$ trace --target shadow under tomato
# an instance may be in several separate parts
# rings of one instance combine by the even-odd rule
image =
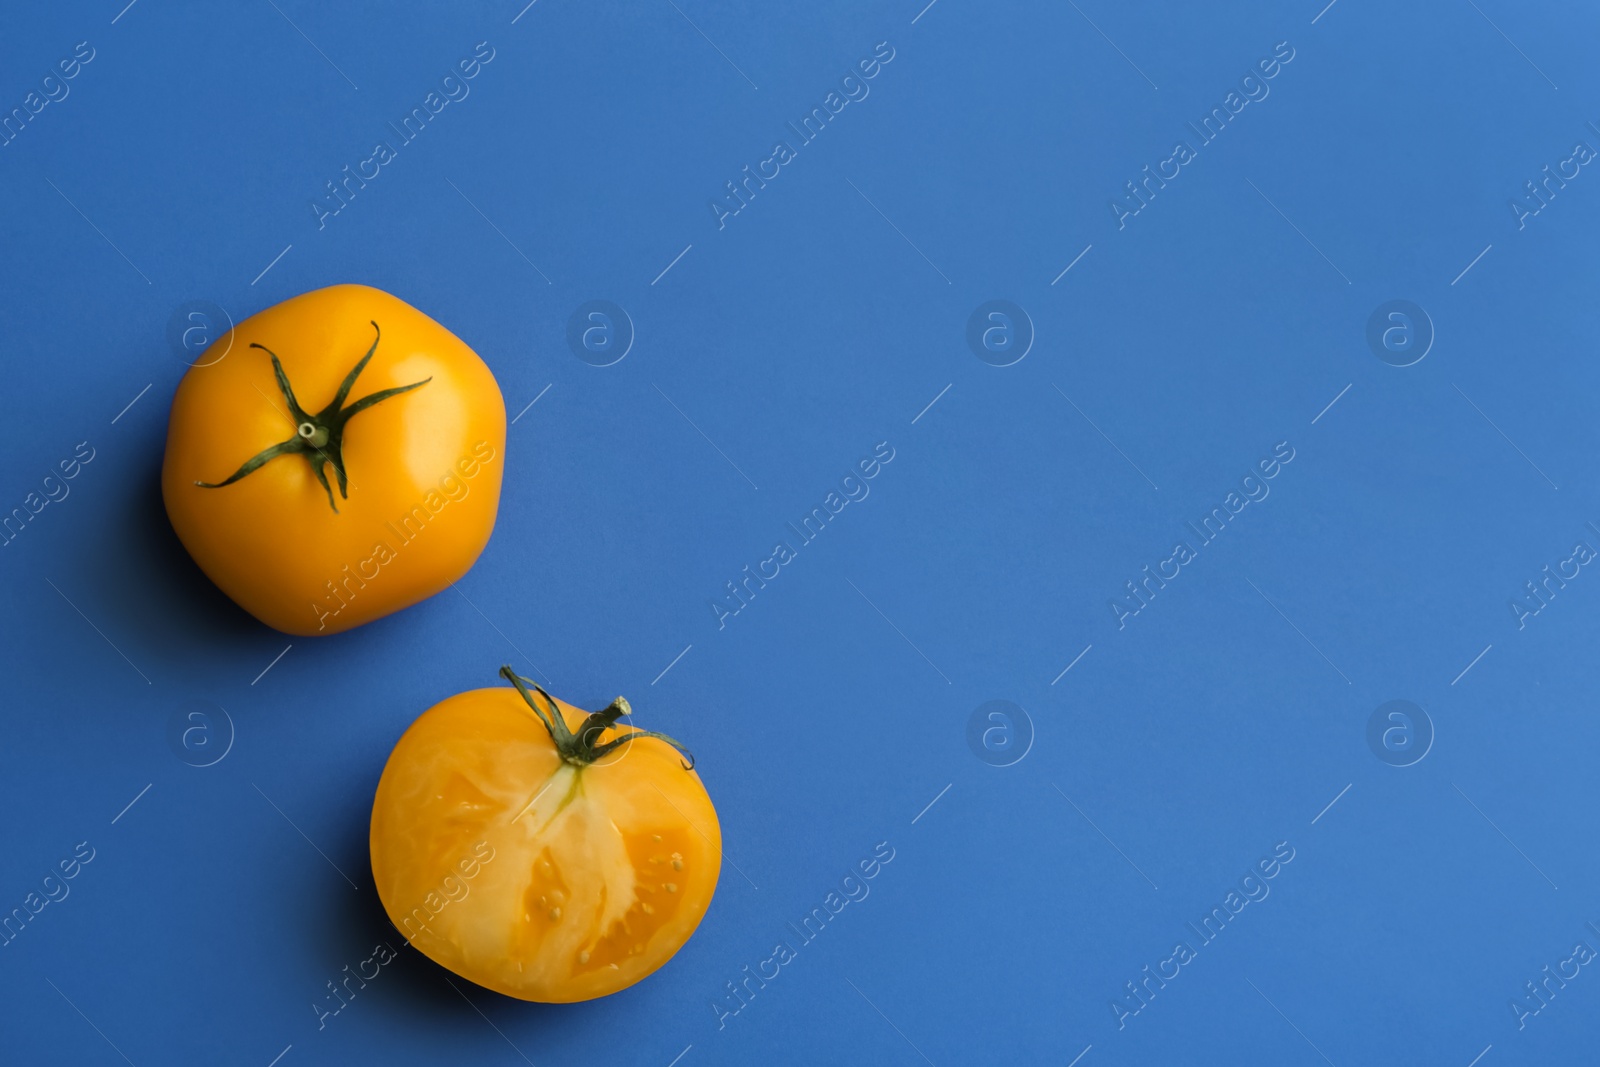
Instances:
[[[361,866],[366,887],[355,893],[335,895],[338,903],[329,917],[339,939],[363,945],[391,945],[398,954],[373,983],[386,1013],[410,1018],[422,1012],[434,1020],[462,1020],[464,1025],[482,1028],[486,1015],[500,1019],[495,1025],[505,1031],[509,1025],[521,1030],[534,1023],[542,1029],[581,1024],[579,1017],[583,1005],[551,1005],[517,1000],[479,986],[451,972],[406,943],[404,936],[391,922],[371,881],[370,865]]]
[[[182,545],[168,519],[162,497],[160,477],[161,457],[156,454],[131,482],[125,498],[119,504],[121,536],[100,538],[95,567],[104,579],[95,585],[103,591],[98,602],[111,613],[116,632],[153,632],[160,637],[159,647],[173,664],[193,661],[193,652],[204,648],[207,658],[215,657],[218,646],[249,649],[259,642],[265,627],[232,601],[206,577]]]

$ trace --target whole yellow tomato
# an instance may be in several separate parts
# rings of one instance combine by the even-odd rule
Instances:
[[[223,336],[181,380],[173,404],[162,476],[163,497],[174,530],[202,570],[227,594],[262,622],[292,635],[338,633],[398,610],[443,590],[467,572],[488,541],[498,509],[506,427],[503,398],[489,368],[465,343],[428,316],[388,293],[361,285],[338,285],[300,295],[250,317]]]
[[[676,740],[616,723],[630,708],[621,697],[603,711],[586,714],[505,668],[500,673],[516,687],[481,689],[456,695],[427,710],[400,738],[380,778],[372,813],[370,845],[375,884],[388,916],[412,945],[441,965],[480,985],[519,999],[563,1003],[597,998],[630,986],[660,968],[691,936],[709,906],[720,872],[721,834],[713,804]]]

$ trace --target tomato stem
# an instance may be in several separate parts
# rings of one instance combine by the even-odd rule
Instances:
[[[218,483],[195,481],[195,485],[205,488],[221,488],[242,479],[279,455],[304,454],[314,475],[327,494],[330,505],[335,513],[339,511],[324,468],[332,465],[342,498],[348,499],[348,480],[342,454],[342,437],[346,424],[357,414],[383,401],[427,384],[431,377],[409,385],[381,390],[345,406],[345,402],[358,377],[373,357],[382,335],[376,321],[370,321],[376,333],[371,347],[345,378],[331,403],[315,414],[308,413],[300,406],[278,356],[260,343],[251,343],[249,347],[266,351],[271,359],[276,380],[296,427],[295,436],[271,446],[247,460],[229,477]]]
[[[693,770],[695,758],[682,743],[667,735],[658,732],[635,729],[606,741],[604,735],[613,728],[621,717],[631,714],[631,704],[620,696],[604,709],[589,713],[575,732],[570,728],[555,701],[538,683],[516,674],[507,664],[498,672],[514,686],[552,738],[561,757],[565,762],[580,767],[589,765],[638,738],[656,738],[669,744],[684,757],[684,769]],[[549,710],[542,708],[534,698],[534,692],[542,697]]]

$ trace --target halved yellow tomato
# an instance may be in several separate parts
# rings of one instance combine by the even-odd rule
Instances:
[[[391,920],[412,945],[446,968],[484,987],[528,1001],[573,1002],[604,996],[634,984],[666,963],[692,935],[711,902],[720,870],[721,834],[714,807],[679,742],[617,722],[631,710],[621,697],[604,710],[586,714],[506,668],[500,672],[515,687],[479,689],[454,696],[426,711],[399,740],[381,776],[373,806],[370,845],[376,888]]]
[[[174,530],[204,572],[243,608],[274,628],[299,636],[340,632],[400,609],[443,590],[468,570],[488,541],[498,509],[506,427],[504,403],[491,371],[470,347],[429,316],[388,293],[361,285],[339,285],[303,294],[256,314],[225,334],[182,379],[173,403],[162,475],[163,496]]]

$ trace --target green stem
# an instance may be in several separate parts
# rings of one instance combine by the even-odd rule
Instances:
[[[296,427],[295,436],[269,447],[247,461],[225,481],[215,483],[196,481],[196,485],[205,488],[219,488],[231,484],[248,475],[279,455],[294,454],[304,455],[320,485],[325,489],[332,509],[337,513],[338,507],[324,469],[328,465],[334,469],[341,498],[348,499],[348,480],[342,453],[342,435],[349,420],[361,412],[395,396],[417,389],[431,381],[431,377],[408,385],[381,390],[347,405],[346,400],[358,377],[373,357],[381,337],[378,323],[371,321],[376,333],[371,347],[345,378],[331,403],[315,414],[308,413],[299,404],[291,384],[276,353],[260,344],[252,343],[249,347],[260,349],[270,356],[277,383]]]
[[[685,758],[683,765],[686,770],[693,770],[695,759],[682,743],[667,735],[657,732],[634,729],[605,741],[605,734],[614,728],[620,718],[631,714],[631,706],[625,698],[619,696],[603,710],[589,713],[575,733],[568,727],[557,703],[538,683],[516,674],[507,664],[498,673],[512,684],[549,734],[563,761],[580,768],[591,764],[639,738],[656,738],[669,744]],[[548,714],[533,697],[538,694],[548,706]]]

